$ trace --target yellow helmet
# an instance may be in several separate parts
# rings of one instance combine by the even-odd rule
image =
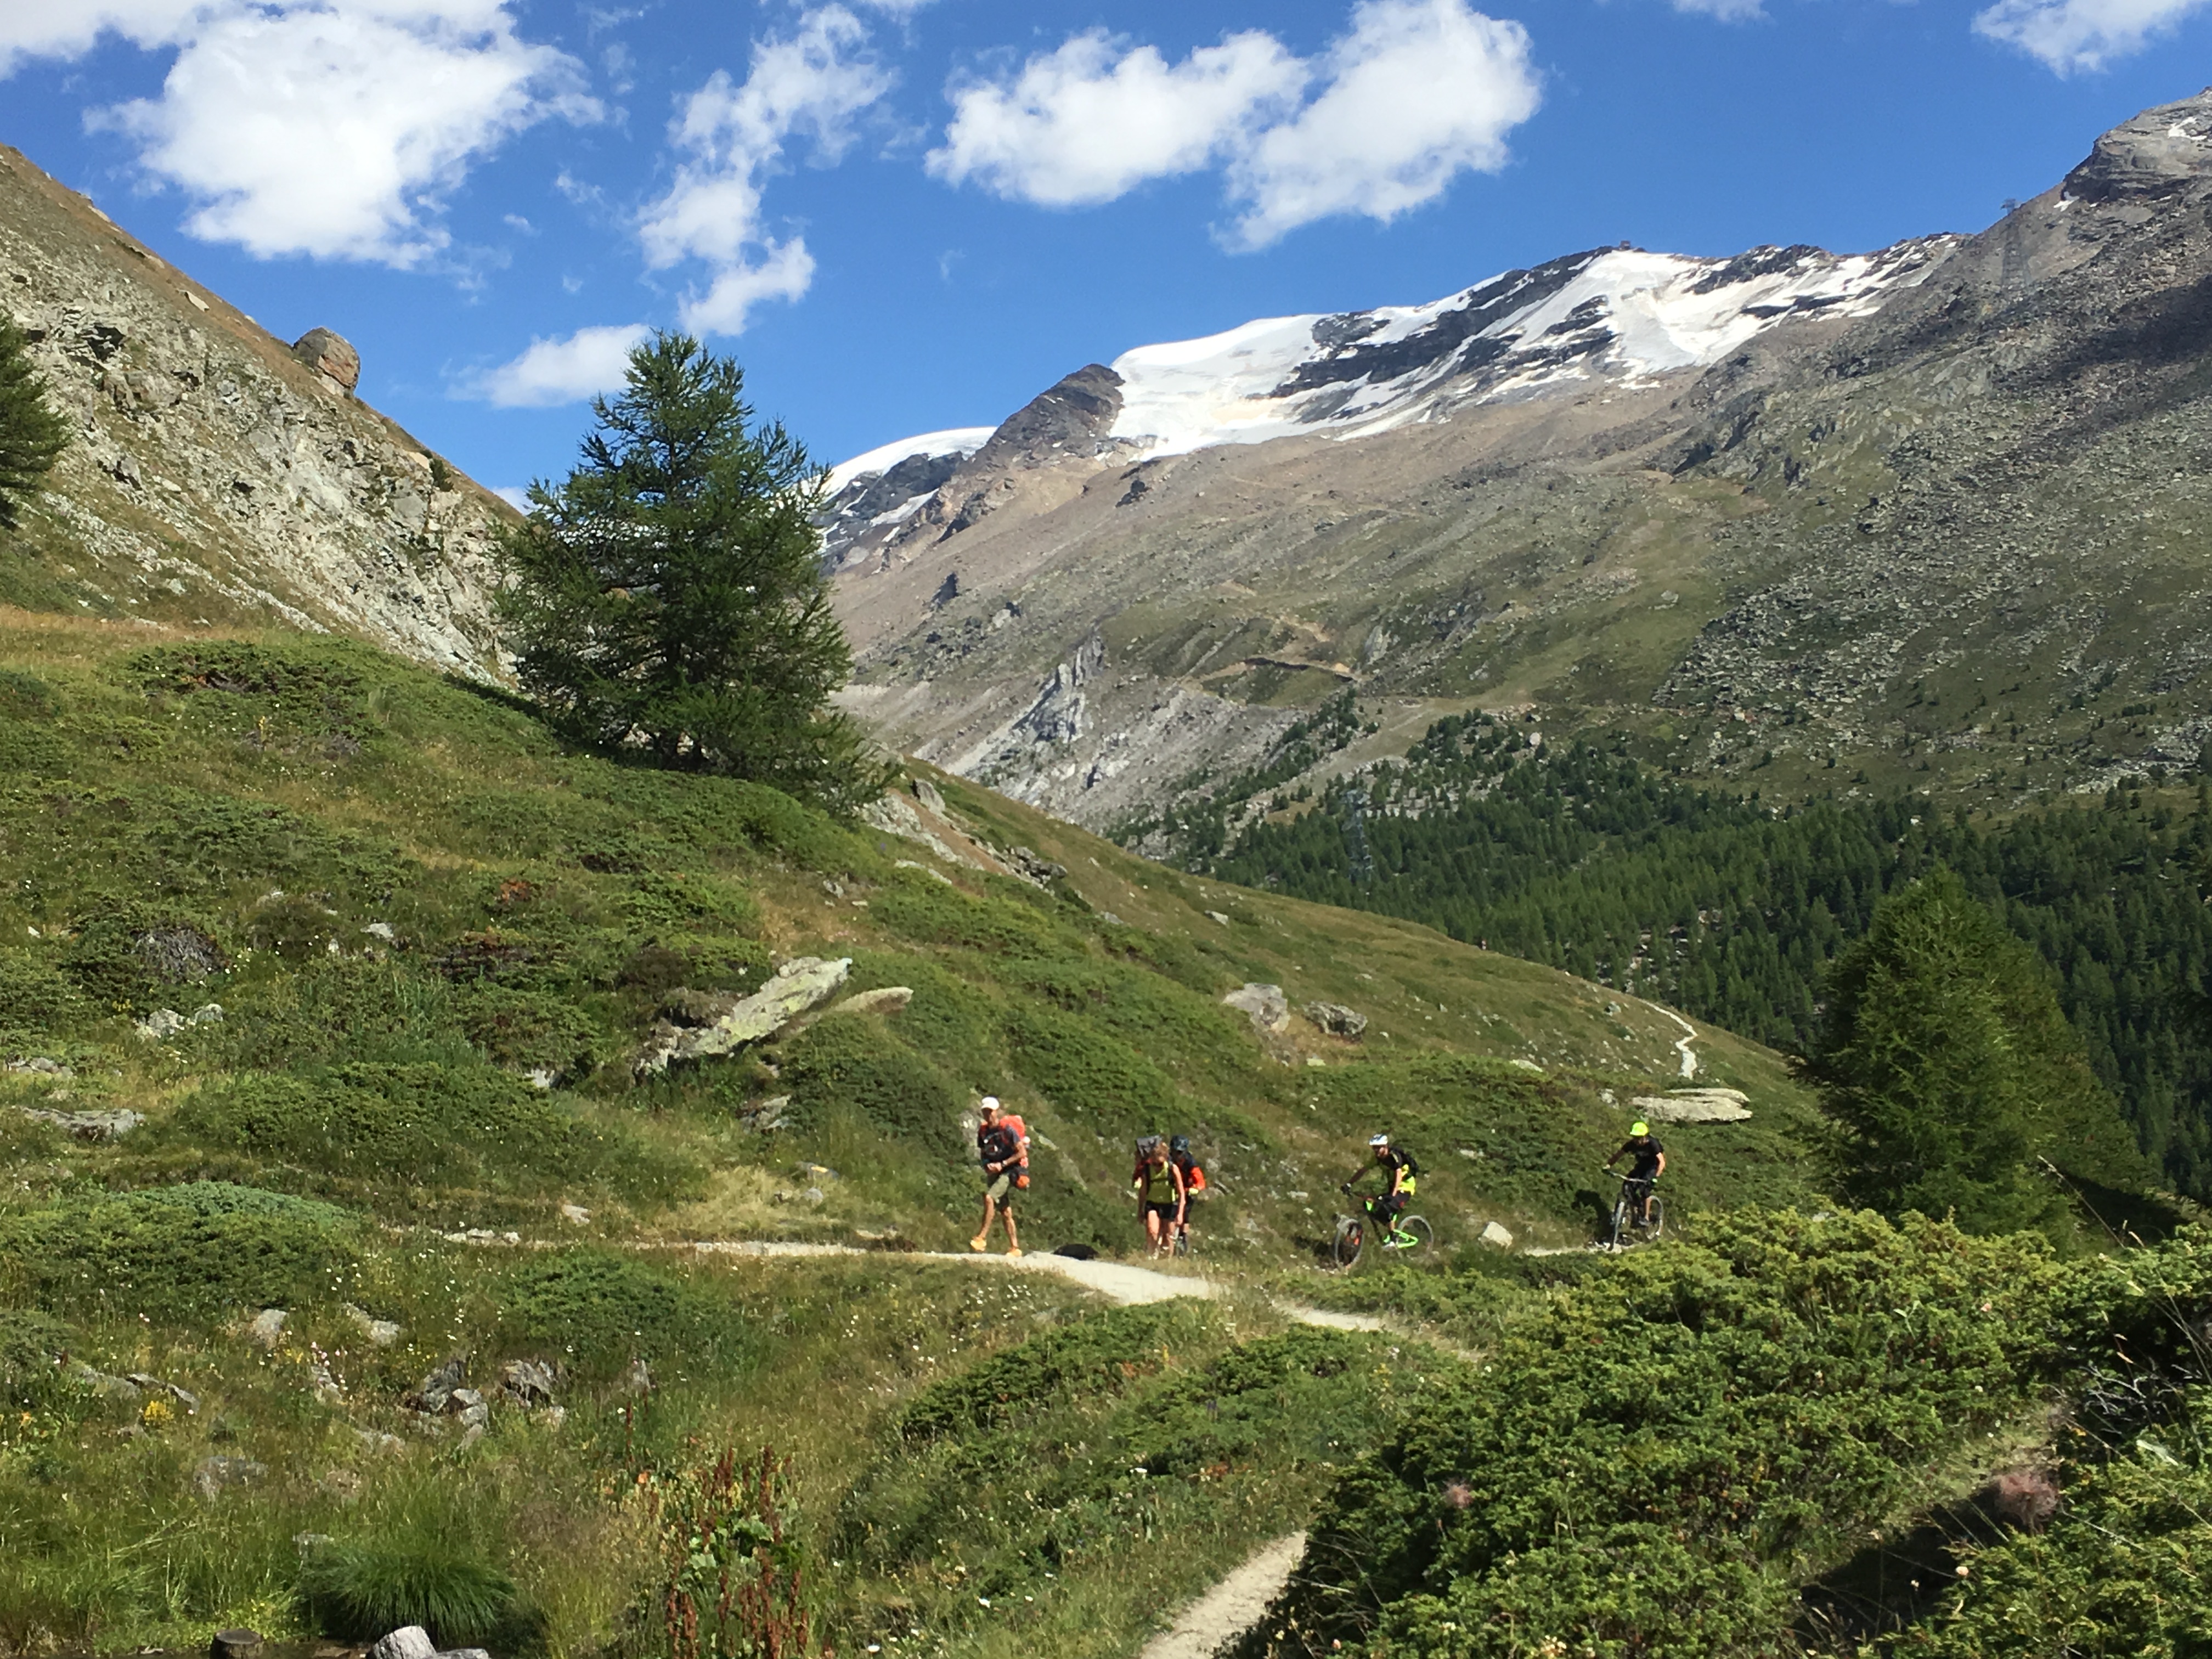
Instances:
[[[1649,1121],[1639,1120],[1632,1124],[1630,1133],[1632,1136],[1639,1137],[1648,1135],[1650,1132]]]

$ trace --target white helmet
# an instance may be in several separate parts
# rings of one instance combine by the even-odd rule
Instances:
[[[1384,1133],[1376,1133],[1371,1136],[1368,1144],[1372,1148],[1379,1148],[1387,1147],[1389,1144],[1389,1137]]]

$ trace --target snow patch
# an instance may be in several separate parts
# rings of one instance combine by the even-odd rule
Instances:
[[[995,430],[994,427],[974,427],[942,430],[896,441],[851,458],[831,469],[828,489],[833,496],[856,480],[869,474],[884,472],[901,461],[920,454],[933,458],[950,454],[969,455],[981,448]]]

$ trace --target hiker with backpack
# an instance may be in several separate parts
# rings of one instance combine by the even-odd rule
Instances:
[[[980,1102],[977,1146],[985,1188],[981,1224],[969,1248],[979,1254],[986,1251],[994,1213],[1002,1213],[1009,1256],[1018,1257],[1024,1254],[1019,1245],[1014,1212],[1014,1194],[1029,1187],[1029,1139],[1023,1119],[1005,1110],[997,1097],[986,1097]]]
[[[1177,1254],[1189,1255],[1192,1246],[1191,1213],[1207,1188],[1206,1175],[1192,1152],[1190,1139],[1186,1135],[1175,1135],[1169,1141],[1170,1161],[1182,1176],[1184,1190],[1184,1215],[1176,1232],[1173,1246]]]
[[[1138,1144],[1138,1161],[1132,1184],[1136,1194],[1151,1255],[1156,1258],[1169,1254],[1187,1216],[1188,1190],[1182,1170],[1176,1165],[1165,1139],[1156,1134],[1144,1137]]]

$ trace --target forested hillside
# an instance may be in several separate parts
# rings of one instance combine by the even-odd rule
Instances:
[[[2098,1073],[2127,1105],[2144,1149],[2182,1191],[2212,1196],[2212,1037],[2203,994],[2212,962],[2212,916],[2199,890],[2212,833],[2204,787],[2127,787],[1997,817],[1934,810],[1923,798],[1820,799],[1782,807],[1655,774],[1615,746],[1547,744],[1525,725],[1476,716],[1437,722],[1405,761],[1330,787],[1316,803],[1284,801],[1233,840],[1212,805],[1167,827],[1185,842],[1190,863],[1228,879],[1428,922],[1451,934],[1669,1002],[1786,1050],[1802,1052],[1813,1039],[1823,966],[1868,923],[1878,900],[1938,863],[1951,866],[2050,963]]]

